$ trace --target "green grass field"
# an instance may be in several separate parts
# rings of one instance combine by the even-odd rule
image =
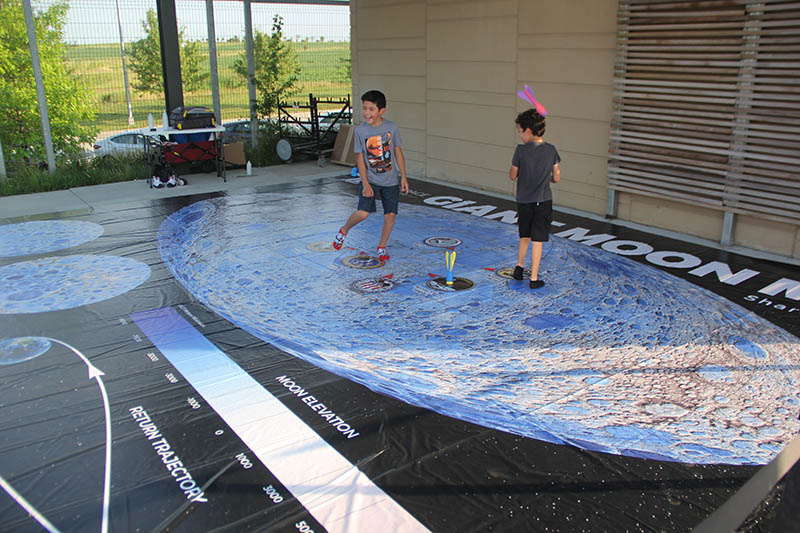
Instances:
[[[118,44],[100,44],[96,45],[69,45],[66,60],[72,71],[89,89],[95,98],[96,114],[94,123],[101,133],[116,131],[147,126],[148,113],[152,114],[156,123],[160,123],[164,104],[163,95],[142,94],[132,88],[133,74],[128,68],[128,76],[131,83],[131,106],[135,123],[132,127],[128,124],[124,81],[120,48]],[[351,86],[344,74],[344,62],[350,55],[350,44],[346,42],[293,42],[301,68],[300,79],[297,96],[291,99],[307,103],[309,92],[318,97],[329,97],[342,98],[351,93]],[[245,50],[244,42],[219,42],[217,46],[218,68],[222,120],[227,121],[249,116],[247,85],[233,72],[233,63]],[[184,94],[184,104],[213,107],[210,86],[207,90]],[[204,64],[208,65],[208,45],[200,45],[204,55]]]

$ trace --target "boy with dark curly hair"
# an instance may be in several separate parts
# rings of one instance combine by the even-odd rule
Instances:
[[[542,140],[545,130],[545,118],[534,109],[530,109],[519,114],[515,120],[522,143],[516,146],[508,178],[518,182],[516,196],[519,232],[518,260],[512,277],[517,280],[522,280],[527,252],[531,246],[530,288],[535,289],[544,286],[544,281],[538,276],[543,247],[543,243],[549,240],[549,232],[552,219],[552,194],[550,183],[557,183],[560,179],[560,157],[555,146]]]
[[[380,261],[388,261],[389,257],[386,247],[395,223],[400,193],[408,193],[409,189],[400,133],[395,123],[383,117],[386,110],[386,97],[381,91],[371,90],[362,95],[362,113],[364,120],[354,131],[354,144],[353,149],[356,154],[358,171],[361,178],[358,207],[336,234],[333,243],[334,250],[340,250],[350,229],[367,218],[371,213],[376,212],[376,199],[380,199],[383,207],[384,218],[381,236],[377,248],[377,255]]]

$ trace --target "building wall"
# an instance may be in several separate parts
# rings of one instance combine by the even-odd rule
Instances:
[[[426,61],[426,6],[424,1],[402,1],[358,0],[351,3],[351,46],[354,104],[354,115],[360,117],[360,104],[359,95],[370,89],[377,89],[386,93],[388,104],[386,117],[398,123],[404,143],[403,148],[410,176],[425,176],[426,146],[426,82],[427,78]]]
[[[507,177],[514,146],[519,142],[514,122],[515,115],[530,106],[515,94],[527,83],[548,110],[546,139],[557,147],[562,158],[562,181],[554,187],[555,204],[596,214],[606,213],[608,193],[608,143],[612,110],[616,36],[617,0],[351,0],[353,89],[355,97],[370,89],[381,89],[388,97],[387,117],[399,123],[410,176],[427,177],[497,193],[514,194],[514,185]],[[617,218],[719,241],[722,235],[723,212],[619,192]],[[800,259],[800,226],[739,215],[733,231],[733,244]]]

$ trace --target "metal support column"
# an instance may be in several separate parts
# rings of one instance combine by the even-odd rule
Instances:
[[[607,205],[605,218],[617,218],[617,194],[616,190],[612,189],[608,189]]]
[[[219,86],[218,68],[216,46],[215,23],[214,17],[213,0],[206,0],[206,6],[208,34],[208,41],[210,64],[210,78],[213,108],[215,116],[215,125],[221,125],[221,110]]]
[[[2,148],[2,143],[0,140],[0,181],[7,179],[7,175],[6,170],[4,156]]]
[[[37,94],[38,104],[49,173],[52,174],[55,172],[55,159],[47,105],[39,56],[38,47],[33,14],[31,6],[30,0],[22,0],[23,8],[27,31]]]
[[[730,246],[733,241],[733,227],[735,218],[735,214],[730,211],[725,211],[723,221],[722,234],[720,244],[724,246]]]
[[[255,81],[255,66],[251,8],[251,0],[244,0],[244,15],[245,29],[247,68],[248,75],[247,78],[250,109],[251,131],[251,143],[254,148],[258,143],[258,127],[257,104]]]
[[[134,118],[132,112],[132,108],[127,68],[127,64],[125,51],[120,9],[119,0],[116,0],[116,10],[118,26],[118,30],[120,43],[120,49],[122,62],[123,76],[126,98],[128,118],[128,125],[130,126],[134,125]]]
[[[162,67],[165,95],[165,101],[167,114],[176,107],[183,107],[183,96],[180,57],[180,46],[176,12],[174,0],[157,0],[157,11],[161,51]]]

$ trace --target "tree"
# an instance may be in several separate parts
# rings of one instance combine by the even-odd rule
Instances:
[[[256,30],[254,37],[254,70],[255,77],[254,81],[257,92],[257,112],[263,116],[271,116],[281,100],[298,92],[295,86],[299,79],[300,65],[290,41],[284,40],[282,32],[283,18],[276,14],[273,19],[272,33],[268,36]],[[233,68],[236,73],[246,81],[248,76],[246,55],[244,51],[234,63]]]
[[[340,57],[339,60],[340,63],[338,72],[340,79],[346,82],[350,83],[352,80],[352,66],[351,57]]]
[[[208,60],[202,55],[201,50],[200,43],[196,41],[183,41],[183,30],[179,35],[180,39],[181,57],[181,73],[183,86],[190,92],[207,88],[207,83],[210,77],[210,69]]]
[[[130,67],[135,75],[132,85],[135,89],[145,93],[160,94],[164,90],[159,31],[159,26],[156,13],[153,9],[149,9],[142,24],[146,37],[133,43],[130,48]],[[179,39],[181,66],[181,76],[183,87],[189,92],[203,88],[210,75],[207,69],[203,69],[205,62],[197,42],[187,42],[184,37],[184,28],[179,31]]]
[[[25,160],[43,161],[46,157],[35,83],[24,15],[21,0],[0,0],[0,96],[0,139],[7,162],[14,164]],[[93,98],[90,92],[67,67],[65,59],[66,47],[62,40],[68,6],[66,1],[60,1],[33,16],[53,144],[55,152],[78,153],[82,144],[93,142],[97,131],[91,123],[94,118]]]
[[[155,11],[149,9],[146,13],[145,20],[142,24],[146,37],[133,43],[130,47],[129,51],[130,67],[135,75],[131,85],[137,90],[146,93],[158,93],[163,91],[163,81],[158,24]]]

